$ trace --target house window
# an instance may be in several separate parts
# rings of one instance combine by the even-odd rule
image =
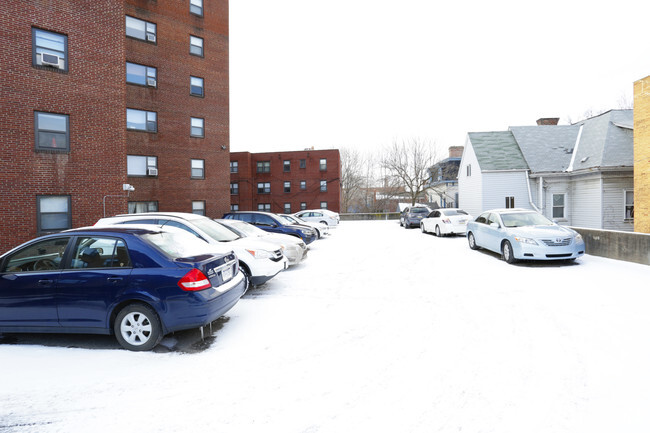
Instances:
[[[192,159],[191,162],[191,178],[196,179],[204,179],[205,175],[204,170],[204,160],[200,159]]]
[[[230,210],[233,211],[239,211],[239,205],[237,204],[231,204],[230,206]]]
[[[151,212],[158,212],[158,203],[155,201],[129,201],[128,204],[128,214]]]
[[[271,211],[271,204],[269,203],[262,203],[258,204],[258,211],[262,211],[269,212]]]
[[[205,201],[192,201],[192,213],[194,214],[201,215],[205,216]]]
[[[153,67],[127,62],[126,63],[126,82],[130,84],[134,84],[152,87],[157,87],[157,69]]]
[[[630,220],[634,218],[634,191],[628,190],[624,190],[624,218]]]
[[[203,15],[203,0],[190,0],[190,13],[191,13],[200,17],[204,16]]]
[[[32,28],[32,60],[34,65],[46,66],[66,71],[68,70],[67,54],[68,50],[66,35],[51,32],[35,28]]]
[[[561,219],[565,218],[565,194],[552,194],[553,207],[552,212],[552,217],[555,218]]]
[[[132,130],[151,132],[157,132],[157,113],[148,111],[126,108],[127,124],[127,129]]]
[[[320,165],[319,163],[320,171],[326,171],[327,169],[327,160],[325,159],[320,159]]]
[[[268,182],[264,182],[266,183],[258,183],[257,186],[257,191],[259,194],[263,194],[270,193],[270,183]]]
[[[203,38],[198,37],[190,35],[190,54],[203,57],[204,53],[203,52]]]
[[[127,176],[158,176],[157,163],[157,156],[149,156],[127,155]]]
[[[40,112],[35,112],[35,127],[36,149],[43,150],[58,150],[67,151],[70,149],[69,144],[69,115]]]
[[[466,167],[466,175],[467,177],[471,177],[471,164],[468,164]]]
[[[300,159],[299,162],[299,168],[303,169],[306,168],[306,159]]]
[[[231,195],[235,195],[239,194],[239,187],[238,183],[230,183],[230,193]]]
[[[321,180],[320,183],[320,191],[322,192],[326,192],[327,190],[327,181],[325,180]]]
[[[300,210],[306,210],[307,208],[307,206],[306,202],[301,202],[300,205]]]
[[[38,232],[66,230],[72,228],[71,219],[71,203],[70,196],[37,196],[37,212]]]
[[[509,196],[511,197],[505,197],[505,207],[508,208],[514,208],[515,206],[515,201],[513,196]]]
[[[257,162],[257,172],[260,173],[269,173],[270,171],[270,161],[259,161],[261,162]]]
[[[306,190],[306,182],[305,180],[301,180],[300,183],[300,189],[302,190]]]
[[[204,95],[204,79],[199,77],[190,76],[190,95],[195,96],[203,97]]]
[[[323,209],[327,209],[327,203],[326,201],[322,201],[321,203],[320,201],[320,208]]]
[[[156,24],[138,19],[130,16],[126,16],[126,36],[131,37],[149,42],[156,43]]]
[[[290,160],[284,160],[283,163],[283,171],[286,172],[290,172],[291,168]]]
[[[238,173],[238,161],[231,161],[230,164],[230,173]]]
[[[291,192],[291,182],[289,181],[285,181],[284,184],[284,192],[287,193]]]
[[[291,212],[291,204],[289,203],[285,203],[284,206],[284,213],[286,214],[290,214]]]
[[[191,117],[191,136],[194,137],[200,138],[204,138],[204,119]]]

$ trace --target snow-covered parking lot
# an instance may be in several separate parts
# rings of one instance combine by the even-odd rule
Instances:
[[[84,337],[73,347],[4,342],[0,347],[0,432],[280,432],[285,433],[358,432],[515,432],[650,432],[650,304],[649,267],[586,255],[572,264],[553,263],[508,265],[492,253],[471,251],[464,237],[442,238],[422,234],[418,229],[406,230],[393,221],[345,222],[330,236],[313,244],[307,260],[247,294],[227,315],[228,319],[205,350],[195,353],[128,352],[111,343],[98,348],[90,343],[98,337]]]

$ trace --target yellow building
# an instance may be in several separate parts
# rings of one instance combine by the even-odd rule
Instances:
[[[634,82],[634,202],[634,228],[635,232],[650,233],[650,76]]]

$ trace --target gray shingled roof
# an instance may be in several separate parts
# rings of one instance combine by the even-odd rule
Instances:
[[[582,134],[577,149],[573,167],[573,171],[590,168],[603,167],[633,167],[633,133],[632,129],[633,119],[633,110],[627,109],[625,110],[612,110],[597,116],[578,123],[577,127],[583,126]]]
[[[550,125],[546,126],[532,126],[510,127],[510,130],[514,136],[532,172],[536,173],[565,171],[569,166],[579,130],[579,126],[565,125]]]
[[[516,141],[513,135],[510,131],[498,131],[496,132],[470,132],[468,135],[482,171],[489,170],[501,170],[528,169],[528,166]]]

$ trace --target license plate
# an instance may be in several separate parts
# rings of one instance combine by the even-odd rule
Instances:
[[[232,266],[228,266],[221,271],[222,277],[222,279],[224,282],[229,280],[232,278],[233,274]]]

